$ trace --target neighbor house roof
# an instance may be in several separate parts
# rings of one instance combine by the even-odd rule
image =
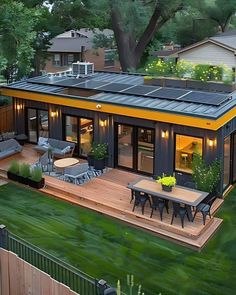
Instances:
[[[93,41],[95,34],[103,34],[108,37],[113,36],[113,31],[109,29],[102,30],[96,29],[90,30],[92,29],[86,29],[84,28],[80,30],[73,30],[67,31],[61,34],[60,34],[51,40],[52,45],[48,48],[47,52],[58,52],[77,53],[81,52],[81,47],[84,46],[85,50],[91,49],[93,46]]]
[[[225,93],[223,94],[185,89],[144,85],[144,76],[120,73],[96,72],[93,76],[81,78],[71,77],[53,77],[43,76],[30,79],[3,86],[1,90],[2,95],[17,97],[49,103],[87,109],[109,113],[171,123],[215,130],[219,128],[235,116],[236,102],[236,93]],[[87,97],[76,95],[68,95],[68,88],[93,90],[92,94]],[[98,110],[97,103],[100,106]]]
[[[178,51],[178,54],[192,49],[198,47],[207,43],[211,43],[224,48],[235,53],[236,51],[236,28],[235,30],[231,30],[221,34],[218,34],[212,37],[205,40],[200,41],[184,48]]]
[[[177,55],[176,53],[180,50],[178,49],[173,49],[171,50],[162,50],[154,51],[152,54],[152,56],[157,57],[176,57]]]

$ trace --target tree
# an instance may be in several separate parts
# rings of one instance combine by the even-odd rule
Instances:
[[[221,32],[225,32],[228,27],[233,16],[235,15],[236,11],[236,5],[235,0],[215,0],[213,4],[207,6],[205,10],[205,16],[212,20],[218,25]]]
[[[177,12],[183,10],[187,1],[175,0],[170,1],[160,0],[152,1],[154,0],[118,0],[111,0],[111,11],[112,25],[117,44],[122,70],[126,71],[130,69],[136,69],[147,46],[154,36],[156,32],[160,30],[168,21],[174,17]]]
[[[10,1],[2,4],[1,8],[0,17],[0,31],[1,39],[0,50],[1,60],[4,60],[4,75],[7,80],[11,80],[15,76],[19,78],[29,74],[33,70],[31,65],[34,54],[33,44],[35,37],[34,27],[37,22],[38,12],[37,10],[29,9],[24,6],[21,2],[15,1]]]

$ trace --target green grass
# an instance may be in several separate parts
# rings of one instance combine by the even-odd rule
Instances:
[[[195,252],[136,229],[130,227],[99,214],[90,211],[52,198],[30,190],[21,188],[12,184],[0,186],[0,222],[6,225],[9,230],[23,238],[93,276],[105,279],[114,285],[119,278],[125,286],[127,273],[134,274],[136,281],[142,283],[145,290],[145,295],[152,294],[177,294],[200,295],[211,294],[218,295],[234,294],[236,290],[236,191],[232,192],[226,200],[224,205],[217,215],[225,220],[222,226],[215,236],[201,253]]]

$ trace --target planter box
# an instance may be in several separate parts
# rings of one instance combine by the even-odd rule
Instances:
[[[18,182],[22,184],[27,185],[29,184],[29,178],[21,177],[23,176],[18,176]]]
[[[165,86],[163,84],[163,78],[153,78],[151,79],[144,79],[144,84],[147,85],[161,86],[161,87]]]
[[[218,92],[231,92],[235,91],[236,87],[235,89],[235,84],[226,84],[218,82],[208,82],[209,87],[209,91]]]
[[[207,82],[204,82],[196,80],[186,80],[186,88],[192,88],[190,89],[200,90],[207,91],[209,90],[209,86]]]
[[[12,173],[8,171],[7,174],[8,179],[12,180],[13,181],[17,181],[18,183],[19,179],[19,175]]]
[[[187,83],[186,79],[176,78],[165,78],[164,77],[163,82],[164,87],[169,87],[182,88],[186,88]]]
[[[162,190],[167,192],[171,192],[172,190],[172,186],[167,186],[162,184]]]
[[[31,179],[28,180],[29,186],[36,189],[40,189],[44,187],[45,185],[45,179],[43,178],[42,177],[41,181],[37,182]]]
[[[101,170],[105,169],[105,159],[98,159],[100,160],[94,159],[94,169],[97,170]]]

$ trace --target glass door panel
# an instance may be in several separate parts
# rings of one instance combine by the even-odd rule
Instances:
[[[228,186],[230,182],[230,145],[231,139],[230,141],[230,136],[229,136],[224,139],[224,185],[223,183],[224,188]]]
[[[84,118],[80,118],[80,155],[86,157],[88,154],[91,148],[91,146],[93,139],[93,120]]]
[[[137,167],[138,171],[140,171],[148,173],[153,174],[154,151],[154,131],[150,129],[142,128],[138,128],[138,157],[137,155],[138,163]]]
[[[133,169],[133,127],[125,125],[119,124],[118,125],[118,165],[124,167]]]
[[[29,109],[27,110],[28,114],[28,134],[29,142],[36,143],[37,143],[37,111],[34,109]]]
[[[39,137],[43,137],[47,138],[49,137],[49,133],[48,116],[48,111],[38,110],[38,135]]]
[[[66,141],[75,142],[73,143],[78,143],[77,133],[78,125],[78,121],[77,117],[70,116],[66,116],[65,119],[65,125],[66,123],[65,130],[65,135]]]

